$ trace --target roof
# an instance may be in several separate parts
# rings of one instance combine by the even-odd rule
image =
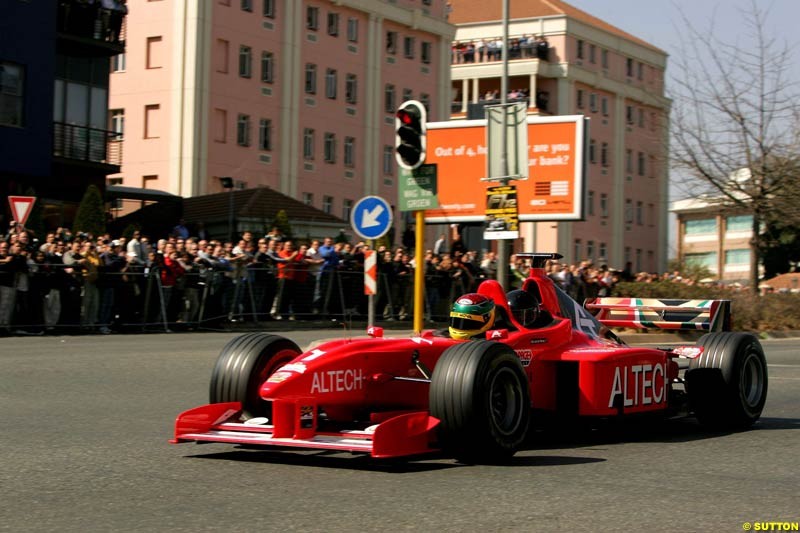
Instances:
[[[224,219],[228,217],[230,202],[229,195],[233,195],[234,214],[236,218],[261,218],[273,220],[278,211],[284,210],[290,220],[304,220],[318,222],[326,222],[340,224],[346,221],[340,218],[325,212],[267,187],[259,187],[250,189],[238,190],[188,198],[184,198],[184,205],[183,216],[188,221],[196,221],[216,219]]]
[[[661,49],[600,19],[561,0],[509,0],[509,20],[546,17],[563,15],[580,22],[603,30],[609,33],[629,40],[645,47],[664,53]],[[498,21],[502,19],[502,2],[491,0],[449,0],[452,8],[448,21],[455,25],[482,22]]]
[[[771,279],[763,281],[760,286],[762,287],[767,286],[775,290],[787,289],[790,290],[796,290],[800,289],[800,273],[784,273],[786,274],[781,274]]]
[[[107,200],[114,199],[149,200],[155,201],[166,200],[180,200],[180,197],[171,193],[161,190],[140,188],[118,185],[107,185],[105,192],[105,196]]]

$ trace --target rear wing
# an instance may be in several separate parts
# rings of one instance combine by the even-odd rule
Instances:
[[[603,324],[609,327],[619,327],[641,329],[651,328],[669,330],[694,330],[714,332],[731,330],[731,302],[727,300],[685,300],[641,298],[618,298],[604,297],[585,300],[584,306]]]

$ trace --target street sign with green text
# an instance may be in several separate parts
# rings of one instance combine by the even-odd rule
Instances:
[[[424,164],[413,170],[400,168],[399,179],[399,208],[401,212],[410,211],[417,211],[436,208],[439,207],[437,192],[437,165],[433,164]]]

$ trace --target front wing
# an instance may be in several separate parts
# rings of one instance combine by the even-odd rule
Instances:
[[[183,412],[176,418],[175,437],[170,442],[174,444],[185,442],[213,442],[260,446],[272,446],[332,450],[369,454],[375,458],[388,458],[423,454],[439,451],[435,444],[438,419],[429,415],[428,411],[384,413],[374,420],[376,424],[360,430],[342,430],[335,432],[321,432],[316,430],[317,410],[313,403],[306,400],[285,401],[276,399],[273,403],[273,423],[256,424],[240,422],[241,404],[237,402],[210,404]]]

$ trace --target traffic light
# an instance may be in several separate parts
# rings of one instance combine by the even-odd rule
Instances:
[[[415,169],[424,163],[426,155],[426,125],[427,119],[425,107],[421,102],[410,100],[403,103],[396,112],[395,121],[396,143],[395,141],[397,163],[403,168],[411,170]]]

